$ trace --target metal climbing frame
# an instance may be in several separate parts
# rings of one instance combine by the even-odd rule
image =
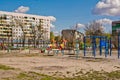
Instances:
[[[112,48],[111,43],[111,38],[108,40],[106,36],[85,36],[84,39],[84,56],[86,56],[86,40],[87,38],[91,38],[92,40],[92,50],[93,52],[92,53],[95,58],[96,54],[96,38],[99,38],[101,40],[99,41],[104,40],[106,42],[105,49],[105,56],[106,58],[109,53],[111,57]],[[100,51],[100,55],[102,55],[102,46],[99,46]],[[110,48],[110,52],[109,50]],[[120,51],[119,52],[120,54]]]

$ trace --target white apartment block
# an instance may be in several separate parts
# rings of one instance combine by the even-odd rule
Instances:
[[[0,38],[8,38],[8,36],[12,37],[14,39],[19,39],[17,38],[21,39],[23,36],[23,29],[24,31],[24,32],[27,38],[30,38],[32,36],[31,32],[33,28],[31,27],[37,26],[41,26],[43,28],[44,32],[44,34],[42,35],[44,39],[45,40],[49,40],[50,38],[50,28],[52,24],[53,20],[53,18],[55,19],[54,17],[48,16],[42,16],[27,14],[20,13],[10,12],[0,11]],[[23,28],[22,29],[20,25],[22,25]]]

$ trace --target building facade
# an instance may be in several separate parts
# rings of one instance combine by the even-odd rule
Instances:
[[[80,44],[81,41],[82,43],[84,36],[84,34],[76,30],[70,29],[65,29],[67,30],[62,30],[62,38],[66,40],[67,42],[65,45],[65,49],[76,49],[80,48],[79,44]]]
[[[113,21],[112,24],[112,35],[118,35],[116,34],[120,33],[120,21]]]
[[[67,40],[69,42],[76,42],[76,40],[83,41],[84,34],[78,31],[70,29],[65,29],[67,30],[62,30],[62,35],[63,39]]]
[[[37,28],[42,27],[40,28],[44,30],[44,33],[42,35],[43,40],[49,40],[50,38],[50,28],[52,24],[53,20],[53,18],[55,19],[54,17],[48,16],[43,16],[33,15],[20,13],[8,12],[0,11],[0,39],[7,39],[8,37],[14,39],[22,39],[24,34],[25,38],[32,38],[34,32],[34,34],[37,34],[39,31],[39,29]]]
[[[120,21],[113,21],[112,24],[112,43],[114,47],[114,48],[118,48],[118,35],[120,32]]]

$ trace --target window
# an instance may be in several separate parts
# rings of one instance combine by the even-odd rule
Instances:
[[[27,19],[26,15],[24,18]]]

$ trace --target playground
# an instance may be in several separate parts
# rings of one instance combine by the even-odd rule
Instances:
[[[102,71],[106,72],[119,71],[120,69],[120,61],[117,57],[116,59],[116,53],[111,56],[113,57],[108,56],[107,58],[104,58],[104,54],[103,56],[98,55],[100,54],[95,54],[97,55],[96,58],[92,57],[92,54],[87,54],[86,57],[82,57],[83,55],[84,54],[79,55],[79,57],[80,58],[76,59],[75,55],[69,54],[68,55],[66,50],[64,56],[61,55],[63,54],[53,55],[55,56],[49,55],[49,56],[45,54],[43,56],[43,53],[36,53],[32,54],[20,53],[14,54],[16,53],[6,54],[0,54],[0,65],[5,65],[10,67],[16,70],[2,70],[0,67],[0,75],[1,73],[0,79],[10,77],[12,77],[20,73],[21,72],[34,72],[49,75],[49,76],[60,77],[64,78],[67,77],[74,77],[82,74],[86,74],[88,72],[93,71],[97,71],[102,72]],[[79,72],[83,71],[82,72],[82,73]],[[3,74],[5,75],[2,75]]]
[[[0,67],[0,75],[1,73],[0,79],[7,80],[5,79],[10,78],[10,80],[14,80],[14,77],[19,74],[25,72],[31,72],[48,75],[49,76],[64,78],[73,78],[77,76],[84,75],[91,73],[90,75],[95,72],[99,72],[99,74],[107,74],[103,77],[108,80],[108,74],[112,75],[110,74],[114,72],[115,72],[114,76],[119,76],[120,74],[120,58],[119,60],[120,54],[120,47],[118,44],[118,49],[112,49],[111,40],[112,39],[108,39],[105,37],[95,36],[97,37],[84,37],[84,41],[83,39],[84,44],[82,44],[82,49],[78,48],[81,47],[77,43],[73,46],[76,48],[66,49],[65,49],[67,42],[68,41],[62,40],[64,41],[60,44],[57,44],[56,42],[49,44],[46,48],[46,46],[41,48],[41,49],[30,48],[11,50],[13,49],[9,50],[3,49],[5,50],[0,50],[0,65],[9,66],[11,70],[6,71],[4,68]],[[117,80],[115,79],[120,79],[119,77],[111,77],[110,79]],[[89,43],[88,45],[87,40],[88,42],[87,38],[90,38]],[[100,75],[101,78],[103,75]],[[17,80],[16,78],[15,80]],[[2,75],[3,74],[5,75]]]

